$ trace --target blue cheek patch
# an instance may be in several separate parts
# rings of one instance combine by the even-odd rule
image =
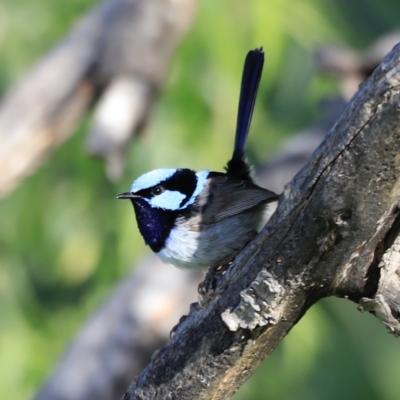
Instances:
[[[157,196],[153,197],[149,199],[144,199],[153,207],[154,207],[166,210],[175,211],[180,209],[180,205],[182,201],[187,197],[178,191],[173,191],[167,190]]]
[[[130,188],[130,192],[135,193],[141,190],[150,188],[171,177],[178,170],[171,168],[166,168],[164,169],[157,169],[144,174],[137,178],[133,183]]]

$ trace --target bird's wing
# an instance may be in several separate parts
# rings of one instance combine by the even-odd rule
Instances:
[[[269,203],[277,200],[279,196],[273,192],[258,186],[250,181],[241,180],[230,176],[225,175],[211,178],[207,201],[202,213],[202,223],[214,223],[224,219],[251,209],[259,205]]]

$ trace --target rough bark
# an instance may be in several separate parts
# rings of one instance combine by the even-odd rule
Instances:
[[[134,380],[123,399],[228,399],[272,351],[311,305],[323,297],[332,296],[345,297],[374,312],[395,335],[399,335],[398,248],[397,238],[400,226],[398,202],[400,191],[400,46],[396,46],[368,80],[364,82],[326,138],[308,162],[284,190],[277,210],[265,228],[237,257],[231,268],[219,281],[212,299],[205,307],[194,307],[171,340],[153,356],[151,364]]]

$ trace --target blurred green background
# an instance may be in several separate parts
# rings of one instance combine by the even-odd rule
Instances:
[[[85,125],[32,176],[0,204],[0,398],[30,399],[50,372],[69,341],[85,319],[99,304],[146,250],[137,230],[131,207],[116,201],[115,195],[127,189],[133,178],[150,169],[170,166],[220,170],[231,153],[239,84],[244,57],[248,49],[262,45],[266,53],[266,63],[249,142],[250,151],[254,161],[262,162],[275,154],[280,142],[291,134],[309,126],[318,118],[318,102],[339,92],[335,79],[316,75],[311,62],[311,54],[318,46],[337,43],[362,51],[378,36],[397,27],[400,16],[400,2],[396,0],[220,0],[202,0],[194,25],[180,47],[172,66],[166,87],[153,112],[146,132],[132,144],[127,157],[127,167],[122,180],[116,186],[105,179],[103,163],[84,154]],[[272,355],[236,395],[235,399],[328,399],[398,400],[400,391],[400,345],[373,316],[360,314],[351,302],[330,298],[313,307]],[[78,16],[95,4],[94,0],[69,0],[62,2],[47,0],[0,0],[0,89],[1,93],[67,32]]]

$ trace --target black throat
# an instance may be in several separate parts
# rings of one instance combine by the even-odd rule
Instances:
[[[149,245],[152,250],[157,253],[164,247],[165,242],[174,226],[178,213],[175,211],[169,211],[151,207],[144,199],[132,199],[131,201],[133,205],[139,229],[147,245]]]

